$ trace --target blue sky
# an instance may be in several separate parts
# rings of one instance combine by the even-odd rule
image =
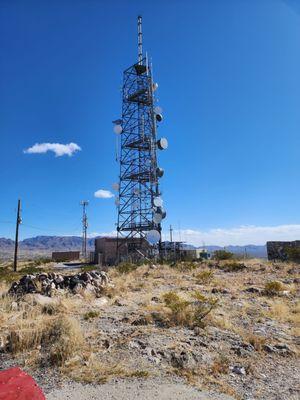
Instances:
[[[138,13],[143,15],[144,48],[152,58],[155,78],[159,85],[158,96],[165,117],[158,132],[169,139],[169,150],[159,153],[160,164],[166,171],[161,183],[168,216],[165,222],[165,229],[172,224],[179,239],[179,225],[182,239],[193,243],[228,244],[264,243],[268,239],[300,239],[299,201],[300,197],[300,131],[300,6],[298,1],[264,0],[209,0],[137,1],[133,0],[97,1],[2,1],[0,8],[0,39],[1,43],[0,78],[0,172],[1,186],[0,209],[0,236],[13,237],[17,198],[23,201],[23,222],[20,238],[51,234],[81,234],[81,199],[88,199],[89,232],[94,233],[112,232],[115,228],[116,212],[113,198],[103,199],[93,197],[98,189],[110,190],[118,175],[118,166],[114,160],[115,140],[111,121],[120,116],[122,71],[136,61],[136,20]],[[56,156],[52,151],[41,154],[25,154],[24,150],[38,143],[76,144],[82,149],[71,155]]]

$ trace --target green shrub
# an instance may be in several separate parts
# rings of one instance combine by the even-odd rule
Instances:
[[[281,294],[281,293],[284,289],[284,287],[282,283],[278,281],[270,281],[265,284],[264,293],[269,296],[275,296]]]
[[[194,305],[194,322],[196,326],[202,326],[203,324],[202,320],[214,309],[217,307],[218,303],[218,299],[214,298],[209,298],[203,295],[198,291],[195,291],[193,295],[193,296],[196,301]]]
[[[138,266],[138,265],[132,263],[128,263],[124,262],[125,263],[120,263],[117,268],[118,272],[121,274],[126,274],[136,270]]]
[[[203,270],[195,276],[196,279],[198,284],[205,284],[211,282],[214,276],[214,272],[209,270]]]
[[[199,265],[197,263],[193,262],[176,262],[178,263],[171,264],[171,267],[176,269],[181,272],[189,272],[198,268]]]
[[[88,311],[90,312],[86,312],[83,316],[84,320],[89,321],[89,320],[94,318],[99,317],[100,313],[96,311]]]
[[[169,325],[178,325],[192,327],[199,326],[203,326],[203,320],[217,305],[217,299],[213,298],[209,298],[203,295],[200,292],[196,291],[192,295],[193,301],[186,300],[182,298],[174,292],[170,292],[166,293],[163,297],[165,305],[170,311],[168,314],[169,322],[168,320]]]
[[[52,261],[51,258],[45,257],[41,257],[39,258],[34,260],[32,263],[33,266],[38,266],[49,263]]]
[[[246,269],[246,265],[245,264],[234,261],[230,261],[232,262],[227,262],[220,266],[220,268],[224,270],[226,272],[237,272]]]
[[[224,250],[216,250],[214,253],[213,257],[214,259],[219,261],[224,260],[230,260],[234,258],[234,254],[231,252]]]

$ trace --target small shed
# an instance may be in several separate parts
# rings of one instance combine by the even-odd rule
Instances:
[[[70,261],[79,260],[80,256],[80,251],[58,251],[56,252],[52,252],[52,260],[56,262],[61,262]]]

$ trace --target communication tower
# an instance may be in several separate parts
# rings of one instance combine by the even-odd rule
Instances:
[[[79,202],[83,209],[82,220],[82,254],[84,259],[86,259],[87,255],[87,236],[88,220],[87,216],[86,207],[88,206],[89,202],[85,200]]]
[[[142,46],[142,17],[138,16],[138,61],[123,72],[122,100],[122,117],[114,122],[114,131],[120,138],[120,155],[119,159],[120,167],[119,183],[114,184],[113,187],[118,193],[115,199],[118,211],[118,218],[117,225],[118,239],[117,250],[119,259],[121,246],[127,245],[128,254],[133,253],[142,255],[142,245],[145,239],[153,246],[159,247],[161,239],[161,222],[166,215],[159,186],[159,179],[164,175],[164,170],[158,166],[157,157],[157,150],[165,150],[168,146],[167,138],[157,138],[157,125],[163,120],[161,108],[157,105],[154,93],[158,86],[153,80],[152,67],[147,56],[144,56]]]

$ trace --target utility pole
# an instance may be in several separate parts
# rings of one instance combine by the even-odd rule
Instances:
[[[173,240],[173,234],[172,236],[173,232],[173,229],[171,224],[169,229],[170,231],[170,241],[172,244]]]
[[[21,223],[22,222],[21,217],[21,201],[22,200],[18,199],[18,205],[17,214],[16,227],[15,242],[14,261],[14,270],[16,273],[17,269],[17,265],[18,247],[18,242],[19,230],[19,226]]]
[[[85,201],[81,201],[80,205],[81,204],[83,208],[82,225],[82,253],[85,260],[87,256],[87,234],[88,220],[86,210],[86,208],[89,203],[90,202],[83,200]]]

